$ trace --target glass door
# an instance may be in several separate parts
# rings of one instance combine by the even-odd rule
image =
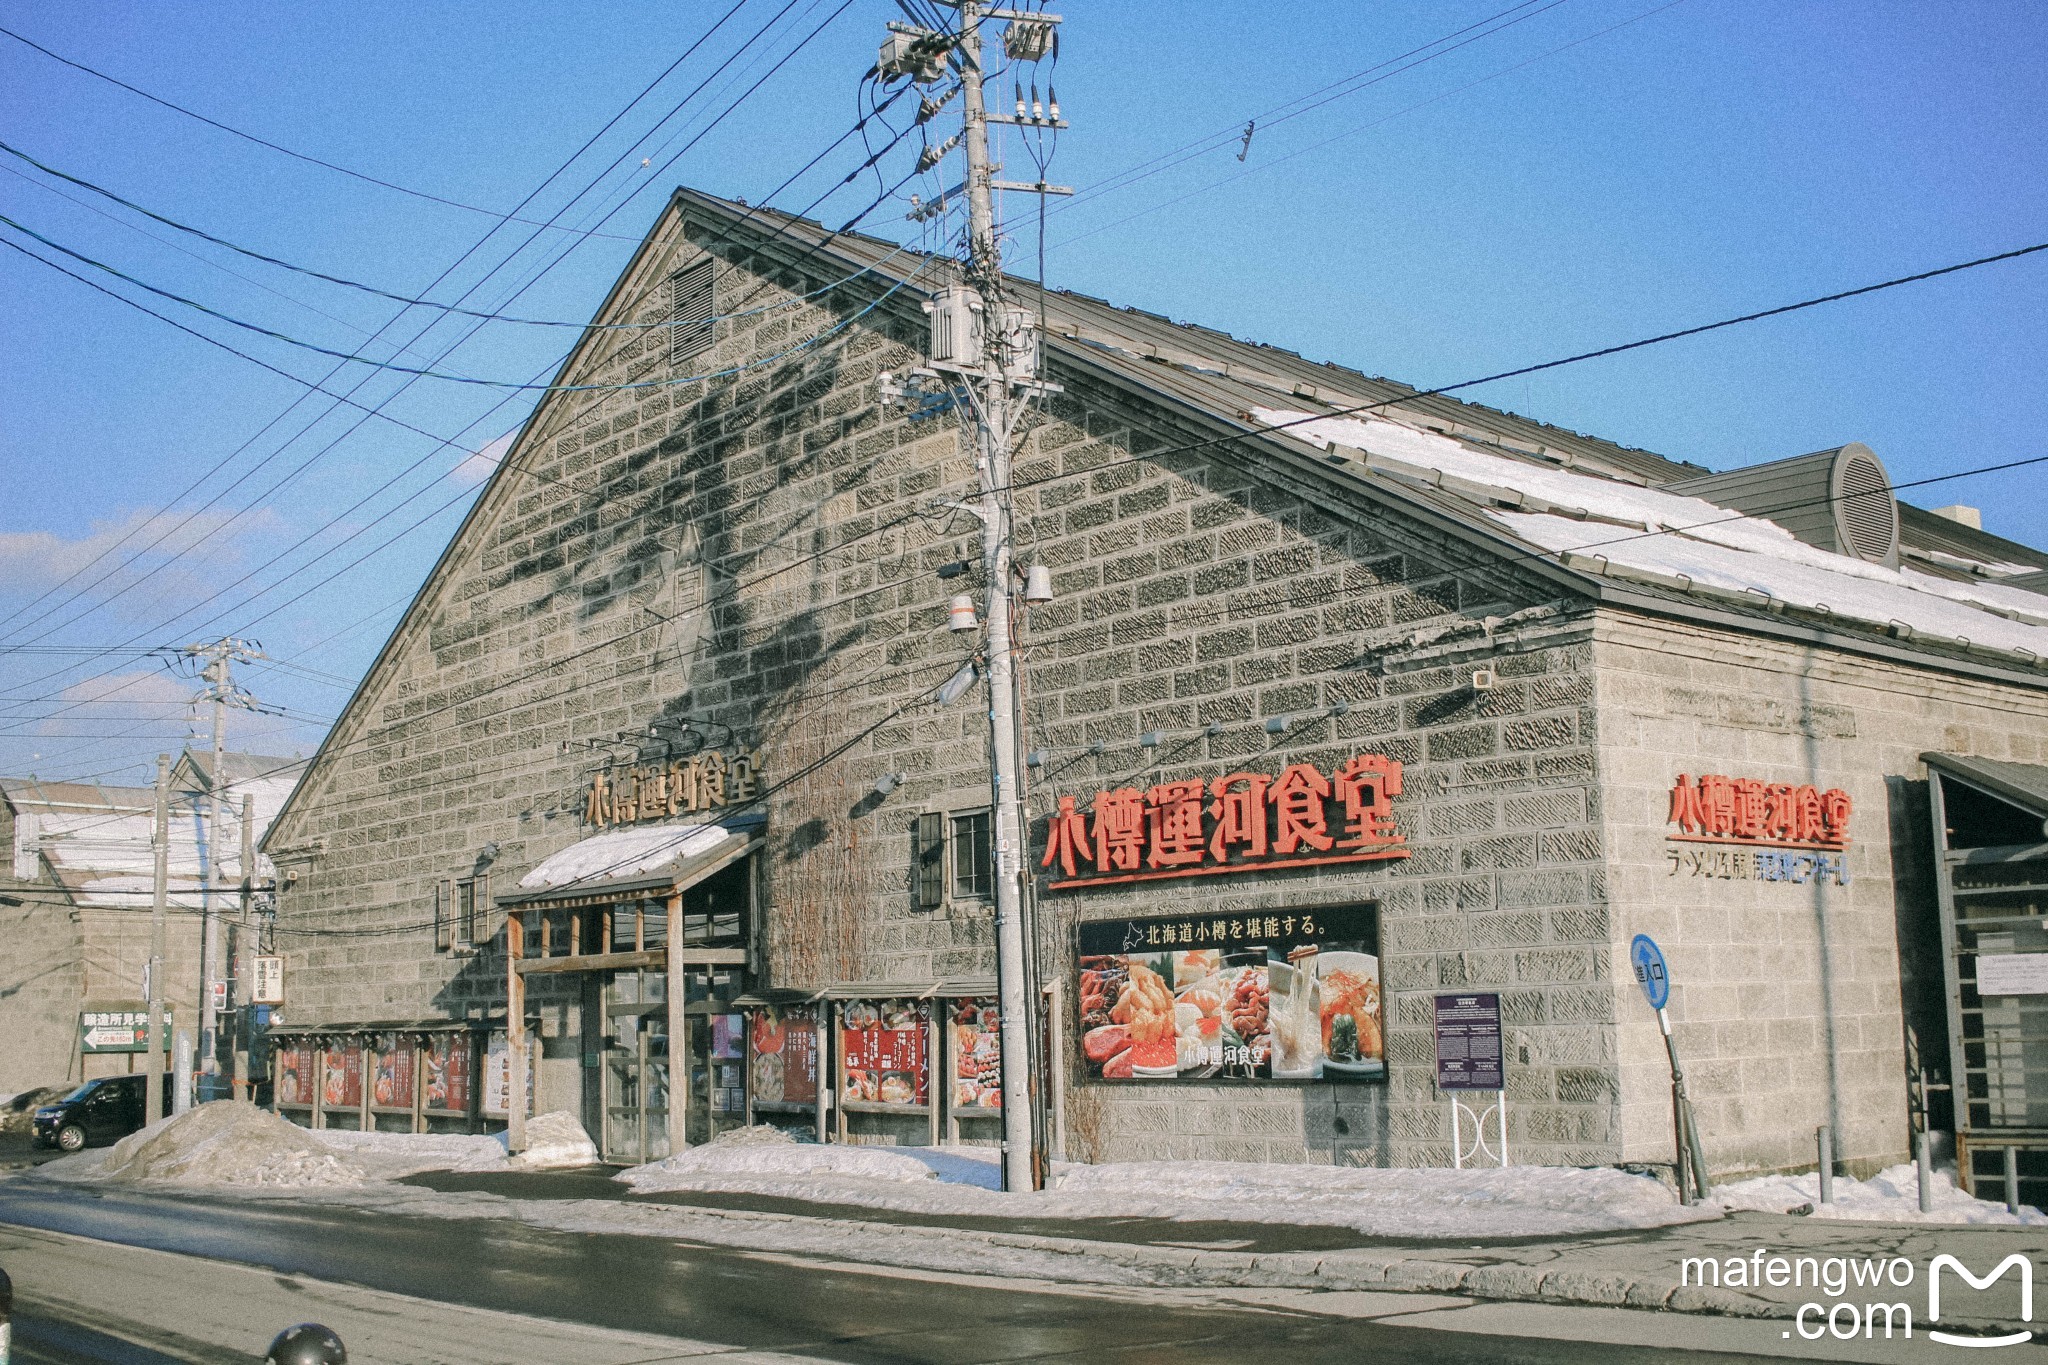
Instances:
[[[687,1141],[694,1146],[711,1140],[718,1134],[745,1124],[744,1053],[744,1017],[732,1003],[743,991],[744,974],[741,968],[695,968],[687,975],[685,1009],[689,1087],[685,1123]]]
[[[670,1053],[664,973],[652,969],[611,973],[604,987],[606,1030],[602,1064],[603,1130],[600,1142],[606,1160],[639,1165],[669,1155],[668,1118],[670,1082]]]

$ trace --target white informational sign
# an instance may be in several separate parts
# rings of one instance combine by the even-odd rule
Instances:
[[[1984,996],[2048,995],[2048,952],[2012,954],[1980,955],[1976,958],[1978,994]]]
[[[488,1114],[509,1114],[508,1101],[512,1091],[511,1076],[512,1052],[503,1033],[494,1033],[486,1051],[482,1108]],[[533,1111],[533,1070],[529,1065],[526,1078],[526,1111],[530,1116]]]
[[[276,1005],[284,1003],[284,958],[280,955],[259,955],[254,958],[252,990],[252,1003],[266,1005]]]

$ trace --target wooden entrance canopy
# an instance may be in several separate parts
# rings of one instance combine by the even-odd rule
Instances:
[[[528,976],[614,970],[664,970],[671,1065],[668,1120],[670,1152],[684,1149],[688,1103],[684,971],[693,966],[745,966],[746,947],[684,947],[683,893],[752,854],[762,843],[757,823],[745,827],[690,825],[616,831],[592,836],[542,861],[513,892],[495,899],[506,915],[507,1009],[508,1050],[514,1072],[510,1093],[523,1096],[526,1087],[525,984]],[[567,954],[555,954],[544,940],[542,956],[526,957],[525,913],[533,910],[604,908],[599,948],[612,945],[611,908],[623,901],[662,903],[666,918],[661,946],[647,947],[644,905],[636,904],[633,950],[585,952],[574,918]],[[508,1149],[525,1149],[524,1105],[513,1105],[508,1124]]]

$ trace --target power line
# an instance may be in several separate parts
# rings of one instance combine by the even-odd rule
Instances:
[[[662,80],[708,40],[711,35],[719,25],[714,25],[713,29],[701,36],[659,77],[631,100],[601,128],[589,138],[574,152],[566,159],[538,186],[527,197],[522,203],[521,207],[537,198],[542,191],[558,177],[586,151],[614,126],[654,88]],[[759,40],[799,3],[799,0],[789,0],[782,9],[738,49],[730,55],[708,76],[702,80],[672,109],[670,113],[657,122],[657,127],[669,117],[672,117],[674,112],[687,104],[706,89],[710,84],[722,72],[741,56],[750,47]],[[299,379],[263,362],[236,350],[219,341],[193,329],[186,328],[156,312],[109,290],[101,289],[100,292],[107,293],[120,300],[151,314],[166,322],[202,339],[242,357],[293,380],[293,382],[303,384],[305,381]],[[343,432],[319,451],[302,463],[283,479],[274,484],[265,493],[258,495],[257,501],[268,496],[289,481],[305,471],[312,463],[334,448],[361,426],[362,422],[358,421],[356,425]],[[189,523],[193,517],[210,505],[241,482],[278,455],[283,453],[281,448],[266,458],[257,465],[223,490],[223,494],[216,494],[214,498],[193,513],[187,515],[185,519],[164,534],[170,534],[184,525]],[[467,259],[486,244],[497,229],[493,228],[482,237],[445,270],[441,274],[434,283],[436,285],[446,278]],[[618,167],[630,154],[631,148],[619,154],[610,164],[587,184],[584,190],[579,191],[569,202],[572,204],[586,193],[605,175]],[[502,261],[491,272],[487,272],[485,279],[508,263],[538,238],[540,232],[537,231],[531,234]],[[386,415],[381,411],[410,385],[408,381],[391,394],[386,396],[374,408],[364,410],[371,415]],[[573,242],[569,247],[565,247],[548,266],[542,267],[541,271],[532,276],[525,285],[521,286],[521,293],[526,288],[530,288],[532,283],[543,273],[566,257],[569,250],[573,250],[575,244]],[[463,343],[482,324],[474,324],[469,331],[441,351],[442,356],[452,353],[453,349]],[[442,438],[434,436],[432,433],[420,432],[436,443],[436,450],[451,444]],[[737,0],[734,5],[719,22],[720,25],[748,1],[746,0]],[[98,581],[103,581],[104,575],[102,579],[88,584],[78,592],[73,593],[67,601],[74,601],[86,591],[95,586]],[[335,399],[338,403],[347,401],[351,407],[363,408],[362,404],[353,402],[339,395],[330,394],[326,395]],[[386,329],[392,326],[404,315],[406,309],[402,309],[388,322],[384,325]],[[465,291],[465,298],[482,288],[484,281],[480,279],[477,284],[471,286],[469,290]],[[339,372],[341,366],[338,362],[336,367],[323,377],[320,384],[324,384],[327,379],[331,379],[335,373]],[[137,556],[132,554],[122,567],[126,567],[140,557],[138,552]],[[0,245],[8,245],[13,246],[18,250],[23,250],[16,244],[7,242],[5,238],[0,238]],[[145,551],[163,540],[166,536],[160,535],[151,545],[144,547]],[[246,506],[241,512],[235,514],[235,518],[230,518],[230,523],[249,510]],[[354,389],[350,390],[350,394],[361,391],[362,383],[358,383]],[[64,268],[53,263],[45,261],[43,263],[57,269]],[[301,435],[306,430],[310,430],[311,424],[301,430]],[[74,278],[81,278],[67,270],[63,273],[72,274]],[[248,505],[252,508],[255,504],[255,500]],[[426,328],[417,335],[424,335]],[[566,212],[566,205],[564,210],[558,211],[558,217],[560,212]],[[404,426],[409,424],[400,422],[399,425]],[[273,419],[272,425],[279,419]],[[43,615],[47,616],[49,614],[47,610]],[[100,288],[96,284],[91,287]],[[245,442],[243,449],[249,444]],[[816,37],[815,32],[810,37]],[[296,399],[292,406],[296,406]],[[81,281],[90,284],[90,281]],[[312,386],[318,388],[319,384]],[[380,335],[384,329],[380,329]],[[329,411],[334,410],[330,406]],[[30,254],[33,258],[33,253],[25,253]],[[51,632],[46,631],[45,635]],[[806,42],[810,41],[807,37]],[[430,289],[434,286],[430,285]],[[366,378],[363,382],[367,382]],[[174,559],[178,556],[174,555]]]

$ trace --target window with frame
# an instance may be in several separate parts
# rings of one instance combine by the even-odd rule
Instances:
[[[708,257],[678,271],[668,279],[669,305],[667,321],[669,326],[669,360],[672,367],[684,365],[710,350],[715,337],[714,261]]]
[[[954,815],[950,823],[951,867],[951,896],[957,900],[991,900],[995,892],[992,839],[992,812],[983,810]]]
[[[490,924],[489,876],[485,872],[473,878],[443,879],[437,888],[435,921],[436,951],[447,951],[477,947],[489,942],[493,933]]]

